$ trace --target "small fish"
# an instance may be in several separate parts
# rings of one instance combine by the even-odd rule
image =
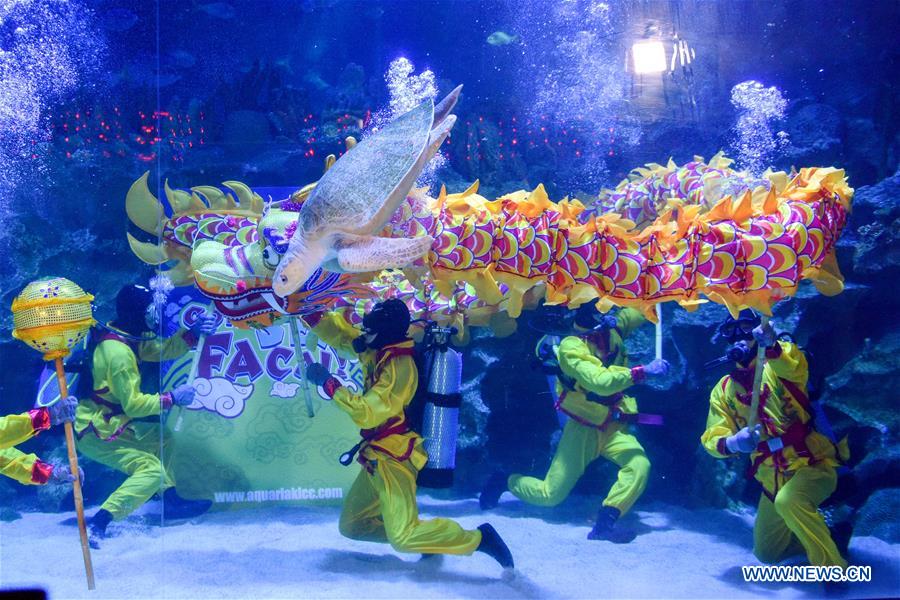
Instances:
[[[235,9],[230,4],[223,2],[213,2],[215,3],[201,4],[197,6],[198,10],[212,17],[225,20],[233,19],[236,15]]]
[[[136,14],[129,10],[121,8],[107,10],[102,12],[100,18],[102,27],[107,30],[117,32],[121,32],[129,30],[138,22],[138,18]]]
[[[503,31],[498,30],[489,35],[486,40],[489,45],[496,46],[501,46],[510,44],[518,40],[518,35],[511,35]]]

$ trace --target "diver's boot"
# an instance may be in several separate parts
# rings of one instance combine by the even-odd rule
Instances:
[[[496,560],[505,569],[514,569],[514,562],[510,551],[506,544],[492,525],[485,523],[478,526],[478,530],[482,533],[482,539],[476,551],[487,554]]]
[[[425,569],[438,569],[443,565],[444,559],[444,554],[423,553],[418,561],[418,565]]]
[[[498,505],[500,497],[507,489],[507,481],[508,477],[505,473],[498,471],[494,471],[487,479],[482,489],[479,499],[480,509],[485,510],[494,508]]]
[[[617,522],[621,514],[618,509],[608,506],[603,506],[599,511],[595,525],[586,537],[590,540],[605,540],[619,544],[628,543],[634,540],[636,536],[635,532],[627,528],[623,527]]]
[[[107,528],[112,519],[112,514],[104,509],[99,509],[88,522],[88,532],[89,546],[94,549],[100,549],[100,540],[108,537]]]
[[[175,488],[168,488],[163,495],[163,513],[165,518],[172,519],[188,519],[196,517],[208,511],[212,504],[210,500],[190,500],[180,497],[176,492]]]

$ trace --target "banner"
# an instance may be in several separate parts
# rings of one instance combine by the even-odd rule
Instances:
[[[194,383],[197,393],[193,404],[173,412],[166,425],[170,437],[165,458],[180,495],[189,498],[207,498],[219,505],[249,506],[260,503],[338,504],[359,471],[355,463],[348,468],[338,463],[338,457],[358,441],[358,432],[348,415],[326,400],[322,392],[299,378],[289,322],[263,329],[238,330],[220,315],[218,331],[206,337],[205,345],[163,366],[161,389],[168,390],[186,382],[194,355],[199,351],[199,368]],[[338,356],[335,351],[317,340],[298,321],[299,343],[305,362],[323,362],[342,383],[353,391],[360,391],[364,380],[358,361]],[[186,291],[179,301],[169,305],[166,313],[171,325],[189,329],[210,307],[208,300]],[[182,422],[178,432],[173,429],[180,416]]]

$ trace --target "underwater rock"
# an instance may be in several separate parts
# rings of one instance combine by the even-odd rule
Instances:
[[[837,500],[858,509],[867,503],[874,494],[885,488],[900,488],[900,447],[896,445],[881,447],[867,453],[862,461],[853,467],[849,474],[839,480],[838,490],[835,495]]]
[[[0,506],[6,507],[11,505],[16,498],[17,492],[15,487],[16,483],[12,480],[5,477],[0,478]]]
[[[894,331],[887,334],[875,343],[870,340],[860,350],[859,354],[844,366],[841,370],[827,378],[827,403],[852,417],[856,422],[873,427],[884,433],[900,431],[900,415],[897,411],[895,393],[900,387],[900,331]]]
[[[708,454],[703,448],[696,448],[695,453],[696,464],[694,473],[690,483],[689,503],[695,506],[709,506],[725,509],[735,509],[740,507],[741,500],[748,486],[748,481],[744,474],[747,465],[746,461],[717,459]]]
[[[873,183],[877,181],[882,153],[882,138],[879,134],[873,120],[866,118],[848,119],[846,123],[845,144],[845,151],[847,158],[843,166],[851,176],[856,186]]]
[[[872,494],[857,515],[854,530],[854,535],[859,536],[872,535],[880,538],[890,543],[900,543],[900,521],[897,520],[897,516],[900,512],[900,488],[887,488],[879,490]]]
[[[473,448],[479,448],[485,445],[487,441],[485,432],[490,410],[482,400],[479,390],[480,378],[472,382],[463,385],[462,392],[463,397],[460,415],[458,439],[458,448],[462,449]]]
[[[897,242],[900,237],[900,203],[896,202],[900,194],[900,175],[894,175],[874,185],[860,188],[855,195],[848,236],[839,243],[839,254],[852,252],[852,274],[883,283],[900,273],[900,246]]]
[[[0,522],[9,522],[17,520],[22,518],[21,513],[7,506],[2,506],[0,509]]]
[[[830,105],[818,103],[810,103],[790,111],[785,121],[784,128],[789,135],[790,143],[784,152],[784,158],[788,164],[830,164],[838,162],[843,153],[841,133],[842,118],[838,109]]]

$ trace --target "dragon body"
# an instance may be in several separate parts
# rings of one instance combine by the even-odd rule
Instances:
[[[624,184],[617,200],[633,200],[646,223],[642,228],[615,212],[606,214],[575,201],[552,202],[542,187],[489,200],[478,194],[478,183],[461,193],[430,197],[418,189],[406,196],[379,235],[386,238],[432,237],[429,253],[400,270],[362,273],[337,273],[318,267],[300,289],[282,298],[273,292],[272,279],[281,256],[274,247],[287,239],[314,186],[306,186],[286,201],[268,206],[247,185],[226,181],[227,192],[212,186],[195,187],[189,192],[166,187],[166,208],[146,188],[146,176],[136,181],[128,195],[129,214],[136,225],[160,236],[160,244],[142,243],[129,236],[132,248],[145,263],[174,265],[170,272],[177,283],[195,283],[226,317],[239,325],[266,326],[281,317],[329,309],[341,310],[356,322],[374,300],[390,297],[403,298],[415,315],[461,325],[492,325],[506,331],[522,309],[540,301],[575,306],[598,297],[607,305],[636,306],[649,313],[655,303],[674,300],[691,309],[706,298],[728,305],[734,311],[747,305],[767,312],[773,299],[793,293],[802,279],[810,279],[826,294],[842,290],[833,251],[848,214],[852,193],[841,170],[830,168],[804,168],[790,178],[785,173],[767,173],[752,189],[745,174],[730,169],[725,158],[718,155],[708,163],[696,159],[688,167],[648,165],[647,173]],[[744,187],[738,197],[723,193],[736,185]],[[616,201],[608,191],[598,205]],[[154,223],[147,215],[169,214]],[[653,190],[643,196],[634,189]]]

